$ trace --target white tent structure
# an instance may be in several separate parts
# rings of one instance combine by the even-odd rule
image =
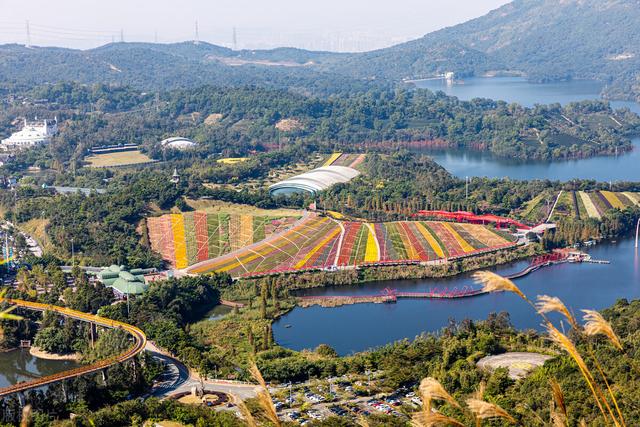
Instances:
[[[196,147],[197,143],[193,141],[186,138],[180,137],[171,137],[161,141],[162,148],[168,148],[180,150],[184,150]]]
[[[341,166],[324,166],[279,182],[270,186],[269,190],[272,195],[288,195],[298,193],[305,193],[315,194],[339,183],[344,183],[349,181],[358,176],[360,172],[352,168]]]

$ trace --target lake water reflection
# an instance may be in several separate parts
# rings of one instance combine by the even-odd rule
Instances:
[[[595,179],[601,181],[640,181],[640,137],[632,139],[636,148],[633,152],[616,156],[598,157],[580,160],[545,162],[526,162],[497,158],[488,153],[459,150],[434,150],[424,151],[450,172],[458,177],[479,176],[497,178],[508,177],[514,179],[546,179],[567,181],[573,179]],[[435,90],[441,90],[450,95],[466,100],[481,97],[504,100],[508,102],[516,102],[529,107],[535,104],[566,103],[588,99],[599,99],[602,86],[599,82],[581,80],[546,84],[532,84],[521,78],[470,78],[462,84],[446,85],[442,80],[423,81],[417,82],[416,86]],[[622,101],[612,101],[613,108],[627,108],[640,114],[640,105],[634,102]]]
[[[342,355],[360,351],[405,338],[412,338],[424,332],[438,331],[448,323],[449,319],[485,319],[490,312],[508,311],[516,328],[539,328],[540,320],[524,302],[510,294],[492,294],[461,300],[401,300],[394,304],[363,304],[331,308],[296,308],[274,324],[274,334],[279,344],[296,349],[314,348],[321,343],[330,344]],[[624,239],[616,243],[601,244],[590,251],[595,258],[611,260],[611,265],[561,265],[541,270],[518,281],[518,285],[529,295],[547,294],[558,296],[574,310],[585,308],[601,309],[610,305],[620,298],[640,298],[640,261],[632,239]],[[601,181],[640,181],[640,138],[634,138],[636,150],[626,155],[559,162],[515,162],[497,159],[488,154],[454,150],[429,152],[437,162],[459,177],[471,176],[505,177],[516,179],[547,179],[568,181],[575,178],[594,179]],[[418,82],[418,86],[445,92],[466,100],[476,97],[499,99],[529,106],[559,102],[563,104],[574,101],[599,98],[601,84],[590,81],[576,81],[548,84],[531,84],[520,78],[498,78],[490,79],[472,78],[459,85],[447,86],[440,81]],[[405,291],[424,291],[434,287],[462,287],[472,284],[468,274],[448,279],[409,280],[373,283],[351,287],[313,289],[306,293],[318,295],[376,294],[387,286]],[[521,262],[497,268],[499,272],[505,274],[521,269],[527,263]],[[614,108],[626,107],[640,114],[640,105],[629,102],[613,102]]]
[[[65,370],[72,369],[78,366],[77,362],[70,361],[48,360],[36,358],[29,353],[28,349],[20,349],[2,353],[0,353],[0,387],[4,387],[15,384],[21,381],[25,381],[54,374]]]
[[[342,354],[360,351],[404,338],[412,338],[425,331],[430,332],[437,331],[446,326],[450,318],[460,321],[466,318],[475,319],[485,319],[490,312],[509,311],[513,325],[519,328],[540,328],[540,319],[532,311],[531,307],[512,294],[502,293],[457,300],[400,300],[394,304],[361,304],[331,308],[312,307],[308,308],[296,308],[274,324],[274,334],[279,344],[295,349],[315,348],[320,343],[329,344]],[[595,259],[605,259],[611,261],[610,265],[587,264],[564,264],[543,269],[516,281],[518,286],[531,297],[542,294],[559,296],[574,311],[584,308],[601,309],[613,304],[619,298],[640,298],[640,271],[633,239],[629,238],[615,243],[603,243],[589,250]],[[376,294],[386,287],[394,288],[404,291],[427,291],[431,288],[451,288],[473,285],[469,275],[462,275],[454,278],[443,279],[410,280],[378,282],[350,287],[334,288],[320,288],[307,291],[309,295],[329,295]],[[507,274],[522,269],[526,261],[496,268],[500,274]]]

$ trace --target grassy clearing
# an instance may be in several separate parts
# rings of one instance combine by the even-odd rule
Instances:
[[[86,157],[84,160],[89,163],[88,167],[93,167],[97,168],[106,167],[114,167],[139,164],[147,163],[153,161],[150,157],[136,149],[135,151],[128,151],[98,154]]]
[[[563,146],[568,147],[574,145],[579,145],[577,146],[590,143],[587,141],[565,133],[558,133],[550,136],[547,141],[549,145],[554,146]]]
[[[562,217],[568,217],[575,218],[575,209],[573,201],[572,192],[568,191],[564,191],[559,198],[554,210],[553,215],[553,219],[558,219]]]
[[[529,201],[525,203],[525,206],[523,211],[521,215],[524,218],[529,218],[534,212],[534,211],[538,206],[543,199],[545,195],[544,193],[539,193],[536,197]]]
[[[43,219],[37,218],[28,221],[19,225],[19,228],[27,234],[34,238],[42,248],[46,251],[50,251],[54,248],[46,232],[46,228],[49,223],[49,219]]]
[[[277,209],[271,210],[258,208],[250,205],[238,204],[215,200],[203,199],[196,200],[192,199],[185,199],[188,205],[195,210],[211,213],[241,214],[259,216],[272,216],[277,217],[292,216],[297,217],[301,216],[301,211],[290,209]]]

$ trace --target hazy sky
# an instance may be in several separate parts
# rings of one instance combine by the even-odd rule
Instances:
[[[168,42],[195,39],[195,22],[198,21],[199,39],[231,47],[236,26],[237,48],[288,46],[317,49],[344,50],[364,50],[383,46],[419,37],[431,31],[479,16],[508,2],[508,0],[210,0],[102,0],[0,0],[0,43],[14,42],[26,43],[26,23],[28,19],[32,45],[53,45],[85,48],[120,40],[122,30],[124,41],[151,41]]]

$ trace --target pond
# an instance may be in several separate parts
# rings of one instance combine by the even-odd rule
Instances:
[[[0,388],[9,386],[17,383],[21,381],[26,381],[50,375],[80,366],[77,362],[72,361],[50,360],[37,358],[31,355],[28,349],[18,349],[7,352],[0,353]]]

